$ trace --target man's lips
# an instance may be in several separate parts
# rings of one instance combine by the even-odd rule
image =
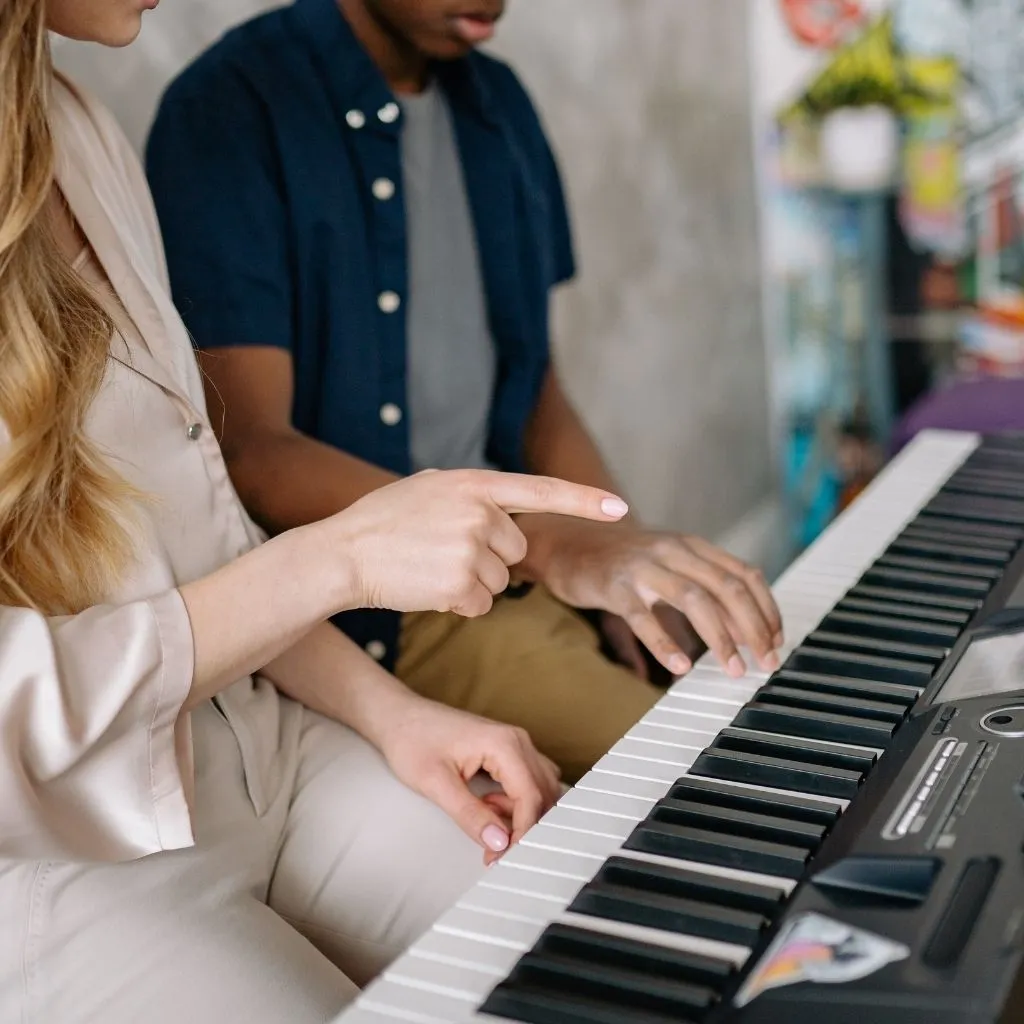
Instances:
[[[454,33],[461,41],[474,46],[493,38],[497,19],[483,15],[460,15],[452,18],[452,24]]]

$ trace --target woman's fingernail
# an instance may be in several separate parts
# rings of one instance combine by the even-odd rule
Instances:
[[[677,654],[671,656],[668,660],[668,667],[671,672],[676,675],[684,675],[691,667],[689,660],[685,657]]]
[[[780,662],[778,656],[773,652],[771,652],[762,659],[762,666],[766,671],[775,672],[780,666]]]
[[[506,832],[498,826],[493,824],[488,824],[483,830],[481,836],[483,843],[491,850],[497,852],[501,852],[508,848],[509,838]]]
[[[775,647],[780,648],[783,644],[785,639],[783,633],[780,631],[774,636],[773,641]]]
[[[611,517],[620,518],[628,513],[628,505],[620,499],[616,498],[604,498],[601,503],[601,511],[606,515]]]
[[[745,675],[746,667],[742,659],[738,655],[734,655],[728,660],[727,667],[730,674],[737,677]]]

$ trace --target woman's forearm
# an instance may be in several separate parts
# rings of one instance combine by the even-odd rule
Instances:
[[[377,747],[381,747],[384,730],[396,720],[395,710],[413,697],[411,691],[395,677],[376,663],[339,629],[323,621],[263,668],[262,672],[279,690],[313,710],[349,726]]]
[[[340,551],[332,550],[321,523],[284,533],[205,577],[180,587],[180,593],[187,609],[193,633],[195,667],[192,688],[185,708],[194,707],[236,680],[267,665],[317,625],[338,612],[354,606],[356,589],[353,570]]]

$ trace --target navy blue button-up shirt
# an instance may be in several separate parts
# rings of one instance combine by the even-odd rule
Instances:
[[[409,419],[395,414],[406,405],[406,331],[407,247],[400,153],[402,114],[386,83],[332,0],[299,0],[237,28],[185,70],[163,98],[147,147],[147,170],[164,237],[175,301],[198,346],[274,345],[292,352],[295,380],[293,423],[300,431],[397,473],[410,472]],[[572,276],[574,267],[568,219],[557,167],[535,110],[513,72],[500,61],[475,53],[435,69],[451,108],[475,230],[497,365],[486,457],[501,468],[521,472],[524,430],[549,362],[549,289]],[[364,610],[340,616],[338,622],[358,643],[383,642],[391,665],[397,644],[398,616]],[[394,196],[376,199],[372,183],[384,177],[395,185]]]

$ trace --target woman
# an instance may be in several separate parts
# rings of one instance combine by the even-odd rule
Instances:
[[[525,549],[510,512],[545,511],[613,521],[626,509],[612,494],[553,481],[486,473],[424,474],[376,492],[337,517],[263,542],[233,493],[203,402],[201,381],[186,334],[168,298],[160,243],[140,170],[109,116],[51,71],[45,30],[113,45],[131,41],[151,0],[0,0],[0,626],[0,1020],[30,1024],[326,1021],[479,875],[481,845],[492,861],[545,811],[558,793],[555,772],[520,732],[424,701],[406,690],[324,621],[358,604],[482,614]],[[467,786],[482,769],[501,789],[479,800]]]

